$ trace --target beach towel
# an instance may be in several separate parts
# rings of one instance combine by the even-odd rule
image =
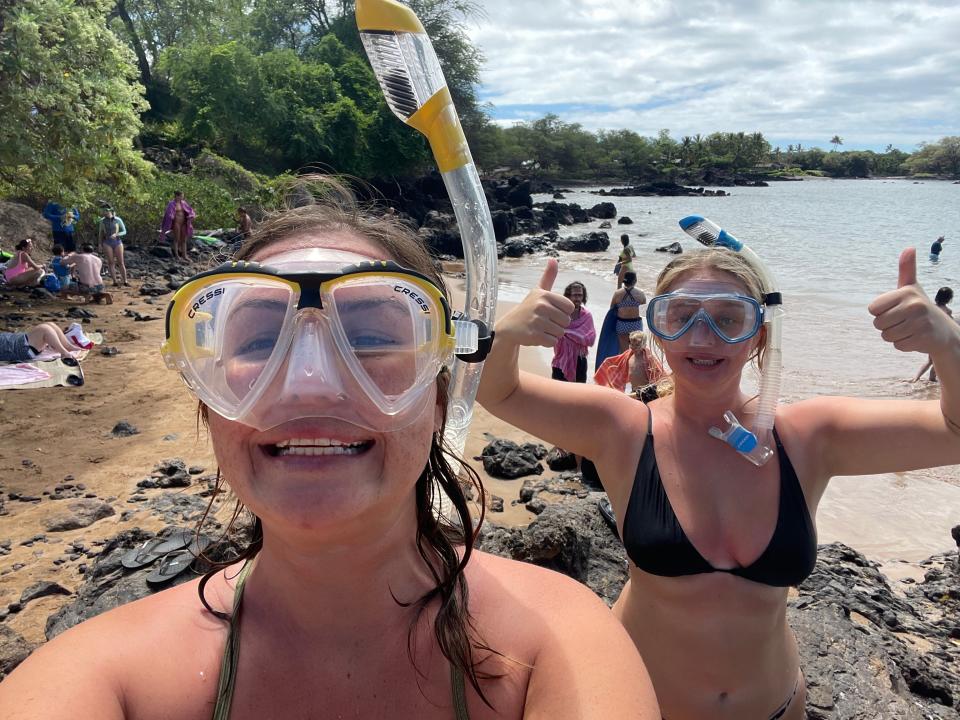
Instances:
[[[45,349],[42,353],[30,363],[8,364],[0,362],[0,390],[7,389],[21,389],[21,390],[71,385],[67,377],[78,375],[78,368],[68,366],[61,361],[58,354]],[[87,333],[88,338],[96,345],[103,343],[102,333]],[[81,350],[76,353],[76,359],[81,360],[89,354],[89,350]],[[32,370],[16,370],[17,365],[32,368]],[[27,379],[29,373],[33,373],[33,379]]]
[[[560,369],[567,381],[575,381],[578,356],[586,356],[588,348],[595,342],[596,334],[592,316],[586,308],[581,307],[579,316],[573,319],[555,346],[554,356],[552,366]]]
[[[633,350],[629,349],[622,354],[607,358],[596,372],[594,378],[596,384],[613,388],[621,392],[625,390],[626,384],[629,380],[629,360],[633,354]],[[641,351],[646,367],[649,385],[655,383],[664,377],[665,372],[661,363],[651,352],[647,347]]]
[[[49,373],[29,363],[19,363],[10,365],[0,365],[0,388],[12,387],[29,383],[33,383],[46,380],[52,377]]]
[[[619,353],[619,345],[618,336],[616,331],[617,317],[617,307],[612,307],[607,311],[602,324],[598,342],[595,363],[595,372],[599,369],[604,360]]]

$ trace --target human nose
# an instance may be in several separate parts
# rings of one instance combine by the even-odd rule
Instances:
[[[709,322],[705,311],[701,308],[695,315],[691,326],[687,333],[689,337],[689,344],[692,346],[697,346],[701,347],[713,345],[717,339],[715,334]]]
[[[300,320],[295,333],[282,375],[283,381],[281,396],[290,399],[317,401],[340,402],[347,400],[347,396],[338,367],[336,352],[330,341],[328,330],[323,326],[324,320],[312,314]]]

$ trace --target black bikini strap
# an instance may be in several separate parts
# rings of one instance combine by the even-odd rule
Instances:
[[[775,427],[772,427],[772,432],[778,452],[783,453],[783,446],[780,439],[779,435]]]
[[[645,403],[645,406],[648,411],[648,428],[647,435],[652,437],[653,434],[652,429],[652,412],[649,405]]]

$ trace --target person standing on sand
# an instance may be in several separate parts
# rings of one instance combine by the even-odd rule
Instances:
[[[123,239],[127,232],[122,218],[115,214],[112,208],[108,207],[105,210],[105,215],[100,221],[98,229],[98,235],[100,243],[100,252],[106,256],[108,270],[114,286],[121,285],[128,286],[124,257]],[[119,267],[120,281],[118,284],[117,273]]]
[[[950,317],[953,317],[952,311],[948,306],[953,299],[954,295],[952,288],[944,286],[940,288],[935,297],[935,305]],[[921,368],[913,380],[913,382],[918,382],[925,372],[929,369],[929,382],[937,382],[937,376],[932,359],[928,356],[927,362]]]
[[[813,570],[817,557],[816,508],[832,477],[873,475],[960,463],[960,328],[926,296],[916,282],[916,249],[902,251],[896,287],[878,297],[867,307],[882,338],[900,352],[922,352],[932,357],[942,384],[940,400],[874,400],[846,397],[816,397],[776,407],[769,439],[770,460],[758,467],[710,432],[732,411],[747,427],[756,426],[757,399],[740,390],[746,364],[763,364],[767,350],[765,274],[743,255],[718,247],[677,256],[661,273],[647,312],[647,324],[671,369],[671,389],[645,406],[621,393],[601,386],[553,383],[518,368],[520,346],[554,346],[570,322],[571,300],[551,291],[558,271],[556,260],[549,260],[538,288],[496,322],[496,340],[485,364],[477,400],[493,415],[538,438],[593,460],[611,501],[630,562],[629,579],[613,607],[647,664],[664,717],[670,720],[717,718],[800,720],[805,717],[805,685],[797,640],[787,620],[788,589],[803,582]],[[839,319],[830,332],[843,333]]]
[[[627,272],[634,272],[633,261],[636,255],[635,251],[630,243],[630,239],[628,234],[624,233],[621,237],[622,248],[619,254],[618,259],[619,269],[618,273],[617,288],[620,289],[624,282],[624,278]]]
[[[167,205],[162,222],[161,233],[164,237],[168,232],[172,234],[173,253],[175,258],[185,262],[189,261],[187,250],[187,243],[194,233],[193,223],[196,213],[185,199],[182,191],[176,190],[173,198]]]
[[[940,262],[939,261],[945,240],[945,236],[941,236],[931,245],[929,260],[934,263]]]
[[[587,374],[587,355],[596,338],[596,333],[592,315],[584,306],[587,300],[587,291],[585,285],[579,282],[572,282],[564,289],[564,296],[574,304],[570,314],[570,322],[563,335],[558,340],[554,348],[554,356],[552,362],[552,379],[586,384]]]
[[[623,274],[623,287],[615,291],[611,300],[610,307],[617,310],[616,330],[620,354],[626,352],[630,336],[633,332],[643,331],[644,327],[639,308],[647,303],[646,296],[641,289],[636,288],[637,276],[635,272],[631,270]]]
[[[47,203],[42,213],[43,217],[50,222],[54,243],[62,245],[68,253],[76,251],[76,244],[74,234],[76,224],[81,218],[78,208],[66,209],[50,198]]]

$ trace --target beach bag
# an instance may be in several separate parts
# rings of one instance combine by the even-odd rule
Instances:
[[[613,269],[613,273],[619,275],[622,265],[621,261],[618,260],[615,265]]]
[[[51,293],[58,293],[61,289],[61,283],[55,274],[48,274],[44,276],[43,282],[45,289]]]

